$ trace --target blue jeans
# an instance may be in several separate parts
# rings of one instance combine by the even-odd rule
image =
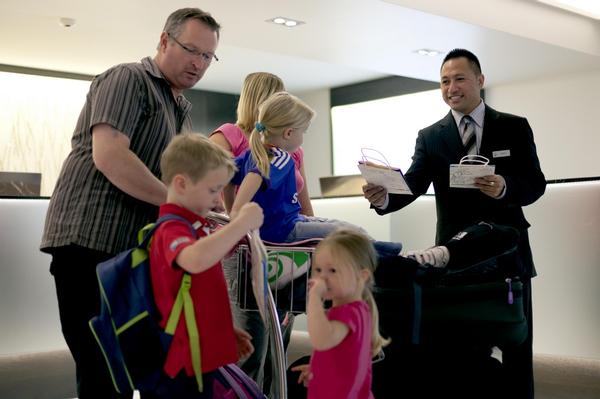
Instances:
[[[317,238],[324,238],[332,232],[341,228],[345,228],[355,230],[366,235],[372,240],[376,251],[379,257],[398,256],[402,248],[402,244],[394,242],[378,241],[372,239],[364,229],[351,223],[334,219],[323,218],[321,217],[308,216],[303,220],[298,221],[286,239],[286,242],[293,242]]]
[[[368,233],[363,228],[347,222],[338,220],[312,216],[305,216],[304,219],[299,220],[295,225],[293,229],[289,234],[285,241],[286,242],[293,242],[317,238],[324,238],[332,232],[341,228],[344,228],[356,230],[368,236]]]

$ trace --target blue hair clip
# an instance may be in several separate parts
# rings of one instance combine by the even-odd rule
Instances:
[[[261,123],[260,122],[256,122],[255,126],[256,130],[260,133],[264,132],[266,130],[265,126]]]

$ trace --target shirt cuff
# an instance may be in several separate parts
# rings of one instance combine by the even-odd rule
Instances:
[[[384,202],[381,206],[377,206],[375,207],[379,209],[382,210],[388,209],[387,208],[389,204],[389,194],[386,194],[386,197]]]

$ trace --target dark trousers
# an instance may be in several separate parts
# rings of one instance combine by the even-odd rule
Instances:
[[[528,325],[528,334],[526,340],[520,345],[508,348],[500,348],[502,351],[502,361],[506,382],[511,398],[520,399],[534,399],[533,354],[532,346],[533,340],[533,326],[532,299],[531,280],[523,278],[523,302],[524,312]]]
[[[523,288],[523,307],[528,326],[528,334],[524,342],[518,346],[502,347],[502,364],[491,356],[491,348],[482,347],[450,341],[438,344],[430,340],[426,344],[416,345],[410,344],[412,335],[412,320],[412,302],[400,300],[391,303],[383,297],[377,297],[380,317],[380,323],[384,334],[392,337],[392,343],[384,349],[386,356],[384,360],[373,365],[373,392],[376,398],[396,397],[390,396],[390,392],[400,392],[402,397],[410,398],[427,397],[456,397],[474,399],[486,398],[491,399],[510,397],[520,399],[534,398],[532,356],[532,316],[531,283],[530,278],[522,278]],[[376,281],[381,283],[392,282],[391,288],[399,287],[410,292],[411,287],[404,287],[405,283],[411,281],[410,273],[406,275],[386,275]],[[411,266],[394,261],[387,269],[397,272],[402,268],[397,266]],[[382,262],[379,266],[385,269],[386,263]]]
[[[50,272],[54,277],[58,302],[59,312],[63,335],[74,359],[76,368],[77,391],[79,399],[100,398],[104,399],[119,398],[132,398],[132,392],[120,393],[116,392],[104,358],[87,322],[99,313],[100,307],[100,300],[98,284],[95,270],[97,264],[112,257],[112,255],[73,245],[53,249],[51,253],[52,257]]]

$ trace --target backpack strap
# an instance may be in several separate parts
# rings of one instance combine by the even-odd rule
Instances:
[[[191,287],[191,274],[185,273],[182,279],[181,285],[167,323],[165,332],[173,336],[183,309],[189,340],[192,363],[192,365],[200,393],[203,391],[203,382],[202,377],[199,335],[196,322],[193,301],[189,292]]]
[[[236,364],[233,363],[220,367],[219,370],[223,375],[227,374],[227,373],[235,377],[235,378],[250,394],[252,398],[265,398],[265,396],[257,385],[254,380],[253,380],[239,368]],[[239,393],[238,396],[243,397],[239,395]]]
[[[155,231],[162,223],[167,222],[173,220],[177,220],[183,222],[188,225],[194,237],[197,237],[196,231],[192,225],[188,220],[181,216],[173,214],[166,214],[159,218],[156,222],[148,224],[138,231],[138,247],[145,249],[148,249],[151,239]]]
[[[165,332],[173,336],[177,327],[182,310],[185,316],[186,328],[188,333],[192,365],[200,393],[203,391],[203,382],[202,377],[199,334],[196,322],[193,301],[190,293],[191,285],[191,276],[188,272],[184,272],[180,287],[166,325]],[[196,231],[190,222],[186,219],[180,216],[172,214],[166,214],[160,218],[153,224],[149,224],[139,231],[138,236],[138,248],[146,249],[149,248],[151,239],[156,229],[163,223],[172,220],[176,220],[184,222],[188,225],[195,238],[197,237]]]

